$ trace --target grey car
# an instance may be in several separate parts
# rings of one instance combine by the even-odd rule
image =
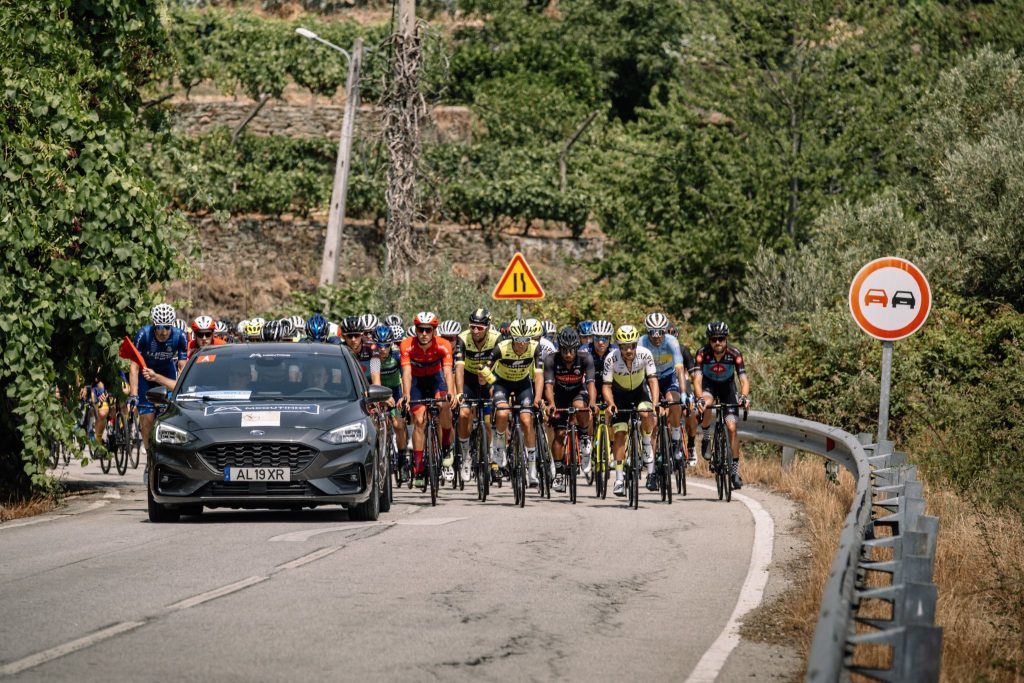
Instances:
[[[344,346],[316,343],[258,343],[205,347],[191,358],[171,395],[162,387],[151,389],[146,397],[167,409],[156,421],[149,437],[147,479],[149,519],[154,522],[174,522],[182,515],[198,515],[206,508],[297,508],[334,504],[347,508],[349,519],[374,520],[391,506],[389,462],[383,436],[382,403],[392,396],[388,388],[368,385],[353,355]]]

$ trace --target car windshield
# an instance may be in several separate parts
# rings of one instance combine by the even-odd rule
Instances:
[[[340,355],[329,355],[306,351],[239,354],[235,353],[219,354],[215,351],[208,354],[199,354],[179,383],[177,399],[182,401],[281,400],[308,400],[314,398],[333,400],[355,400],[358,394],[347,365]]]

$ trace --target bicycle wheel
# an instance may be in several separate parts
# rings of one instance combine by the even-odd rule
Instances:
[[[519,506],[522,493],[520,486],[520,464],[518,458],[519,451],[518,444],[519,432],[514,427],[508,440],[507,453],[507,460],[509,465],[510,475],[514,497],[514,504]]]
[[[724,488],[726,481],[725,465],[724,460],[724,441],[720,429],[716,426],[713,438],[713,447],[712,462],[715,468],[715,473],[716,487],[719,501],[723,499],[725,492]]]
[[[663,500],[670,504],[672,503],[673,489],[673,480],[674,458],[671,449],[671,444],[666,439],[664,447],[661,448],[663,460],[662,465],[662,471],[660,479],[660,484]],[[667,429],[665,429],[664,434],[667,438]]]
[[[54,469],[58,466],[60,458],[60,453],[57,440],[51,437],[49,441],[49,450],[47,459],[47,463],[49,467]]]
[[[142,438],[138,415],[137,411],[133,410],[129,412],[128,428],[128,443],[130,464],[133,469],[137,469],[140,461],[140,456],[142,444]]]
[[[592,454],[592,466],[595,472],[596,494],[600,499],[606,499],[610,464],[610,447],[608,441],[607,427],[602,423],[597,427]]]
[[[548,448],[546,435],[543,424],[539,423],[536,424],[537,434],[537,441],[536,455],[538,474],[538,493],[541,498],[550,498],[552,485],[551,472],[552,457]]]
[[[667,495],[666,488],[671,489],[671,479],[666,479],[665,475],[666,471],[665,466],[665,462],[668,451],[666,443],[667,439],[667,430],[664,424],[659,424],[657,431],[657,448],[655,454],[655,467],[658,474],[659,482],[659,491],[662,503],[666,501]]]
[[[113,431],[113,455],[117,473],[122,476],[126,473],[128,466],[129,454],[128,444],[126,434],[126,427],[123,415],[118,411],[115,417],[113,426],[111,427]]]
[[[565,463],[563,476],[566,480],[566,487],[569,493],[570,501],[575,505],[577,501],[577,481],[578,457],[579,453],[578,436],[575,429],[570,429],[564,454],[564,461]]]
[[[723,476],[724,480],[725,498],[726,502],[731,502],[732,494],[732,475],[733,459],[731,451],[731,446],[727,434],[723,441],[723,448],[725,468],[725,472]]]
[[[486,439],[485,431],[482,426],[478,425],[474,429],[471,439],[471,443],[475,445],[475,473],[477,486],[478,500],[485,503],[489,491],[490,469],[487,456]]]
[[[84,425],[84,438],[83,440],[86,457],[91,458],[96,451],[95,434],[95,427],[97,420],[95,406],[87,405],[85,410]],[[109,463],[107,468],[104,472],[109,471]]]
[[[453,451],[452,457],[453,461],[452,467],[453,469],[451,486],[452,490],[459,490],[462,488],[461,483],[461,460],[459,442],[458,438],[456,436],[451,447]]]
[[[439,459],[437,437],[432,427],[428,431],[427,453],[424,454],[427,459],[427,470],[428,486],[430,493],[431,505],[436,507],[439,482]]]

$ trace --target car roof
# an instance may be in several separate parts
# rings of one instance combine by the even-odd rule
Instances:
[[[202,348],[202,353],[215,353],[219,355],[234,356],[249,356],[255,353],[295,353],[299,355],[308,355],[312,354],[341,356],[343,352],[339,345],[326,343],[300,342],[242,342]]]

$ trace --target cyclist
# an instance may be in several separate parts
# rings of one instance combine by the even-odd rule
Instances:
[[[607,354],[603,371],[603,395],[613,419],[614,435],[612,449],[616,464],[616,481],[612,492],[619,497],[624,495],[623,469],[628,428],[628,421],[625,417],[616,419],[619,408],[647,411],[641,414],[641,434],[643,449],[643,458],[648,470],[647,485],[648,490],[657,490],[658,485],[654,467],[654,459],[651,438],[657,423],[652,407],[659,401],[659,385],[653,357],[648,349],[638,346],[640,335],[633,325],[623,325],[617,329],[614,337],[618,347]]]
[[[543,384],[543,369],[539,344],[532,340],[524,320],[518,319],[510,324],[509,332],[512,338],[500,342],[493,348],[487,364],[482,367],[480,375],[487,381],[493,383],[492,393],[496,412],[495,418],[492,462],[503,467],[505,462],[506,436],[510,409],[509,396],[514,394],[517,404],[525,408],[532,408],[535,396],[542,396]],[[536,441],[533,416],[529,411],[522,411],[519,416],[523,431],[529,465],[530,486],[537,486],[536,461]]]
[[[708,342],[696,353],[692,370],[695,392],[698,397],[698,407],[705,408],[717,403],[736,404],[750,407],[750,387],[742,355],[739,350],[728,345],[729,329],[725,322],[717,321],[708,324],[705,331]],[[739,472],[739,464],[741,453],[737,430],[738,408],[727,408],[725,417],[732,451],[734,455],[731,474],[733,489],[739,489],[743,486]],[[710,428],[713,417],[711,410],[705,410],[703,415],[701,448],[704,459],[710,459]],[[736,394],[736,379],[740,383],[740,394]]]
[[[469,315],[469,328],[459,335],[459,347],[456,352],[455,365],[456,383],[463,398],[474,399],[491,399],[491,387],[481,373],[482,366],[488,362],[492,351],[498,342],[498,333],[490,328],[490,314],[487,308],[477,308]],[[463,406],[460,411],[458,426],[458,436],[463,454],[467,454],[466,460],[469,461],[470,445],[469,439],[477,406]],[[490,404],[484,408],[486,414],[490,414]],[[490,433],[490,422],[484,425]]]
[[[365,340],[364,324],[369,320],[364,320],[365,317],[347,316],[341,321],[341,331],[346,346],[356,358],[369,384],[380,384],[379,365],[377,374],[372,373],[373,360],[378,358],[378,351],[373,343]]]
[[[546,339],[557,347],[557,337],[558,331],[554,321],[549,320],[542,321],[543,334]]]
[[[504,341],[510,338],[509,330],[511,325],[511,321],[503,321],[499,326],[498,330],[499,334],[499,342]]]
[[[546,405],[554,435],[551,444],[552,457],[556,467],[554,487],[557,492],[565,492],[562,439],[568,423],[568,415],[556,412],[573,406],[580,410],[576,415],[576,421],[581,433],[580,446],[581,455],[589,463],[591,445],[589,434],[591,414],[597,410],[593,359],[590,354],[577,352],[580,345],[579,335],[573,327],[565,326],[558,335],[558,351],[547,356],[544,361],[544,388]],[[589,407],[590,413],[584,410]]]
[[[648,332],[640,340],[639,344],[650,351],[655,361],[661,395],[671,402],[680,401],[681,394],[686,395],[688,377],[685,370],[693,365],[688,349],[685,356],[676,337],[667,333],[669,321],[663,313],[654,312],[645,317],[645,326]],[[671,452],[677,464],[682,462],[682,405],[673,405],[668,408],[668,421],[670,429]],[[694,458],[687,463],[693,467],[697,462]]]
[[[373,334],[373,342],[378,351],[378,356],[372,360],[370,366],[371,374],[376,374],[380,379],[380,384],[392,389],[392,399],[387,403],[392,409],[390,415],[396,438],[396,443],[398,451],[397,471],[401,472],[404,465],[408,460],[408,434],[405,420],[401,413],[395,407],[402,396],[402,377],[399,350],[395,347],[393,334],[391,328],[386,325],[378,325]]]
[[[400,315],[394,313],[389,315],[384,318],[384,324],[388,325],[392,327],[396,326],[403,327],[403,321]]]
[[[365,342],[372,343],[372,336],[374,331],[380,322],[377,316],[371,313],[366,313],[359,317],[359,323],[363,330],[364,340]]]
[[[455,352],[456,346],[459,342],[459,336],[463,330],[460,322],[456,320],[446,320],[439,324],[437,332],[439,336],[449,342],[452,346]]]
[[[611,341],[614,331],[613,324],[606,320],[599,320],[592,323],[592,340],[590,355],[592,356],[595,368],[595,398],[603,401],[603,371],[605,360],[611,348]],[[583,453],[583,474],[590,474],[591,464],[590,453]]]
[[[543,336],[543,326],[536,318],[527,318],[526,323],[528,333],[532,340],[538,343],[541,353],[541,360],[545,359],[547,356],[556,351],[556,347],[554,343]]]
[[[580,337],[580,351],[587,353],[591,351],[593,332],[593,322],[590,320],[582,320],[577,323],[577,331]]]
[[[440,398],[449,393],[450,402],[441,404],[440,423],[442,430],[442,449],[447,450],[450,445],[452,418],[452,409],[457,402],[457,395],[448,388],[454,386],[452,350],[450,344],[435,335],[439,320],[433,312],[421,311],[414,318],[415,336],[404,339],[400,345],[400,363],[402,371],[402,395],[400,402],[408,407],[412,401],[430,397]],[[426,405],[412,405],[413,431],[414,485],[422,488],[424,484],[423,450],[425,441]]]
[[[188,357],[190,357],[198,350],[206,346],[213,345],[222,345],[227,343],[224,339],[216,335],[217,323],[209,316],[202,315],[194,319],[190,325],[193,332],[193,339],[188,346]]]
[[[255,342],[262,341],[262,333],[263,323],[259,322],[258,319],[247,320],[243,330],[243,340],[246,342]]]
[[[176,317],[174,308],[165,302],[153,307],[151,311],[151,323],[137,332],[133,341],[147,367],[141,368],[135,362],[131,363],[129,375],[129,401],[138,405],[143,442],[148,444],[148,437],[155,418],[155,408],[145,395],[149,388],[158,385],[164,386],[170,391],[174,389],[177,376],[184,366],[188,356],[187,345],[184,333],[175,326]]]

